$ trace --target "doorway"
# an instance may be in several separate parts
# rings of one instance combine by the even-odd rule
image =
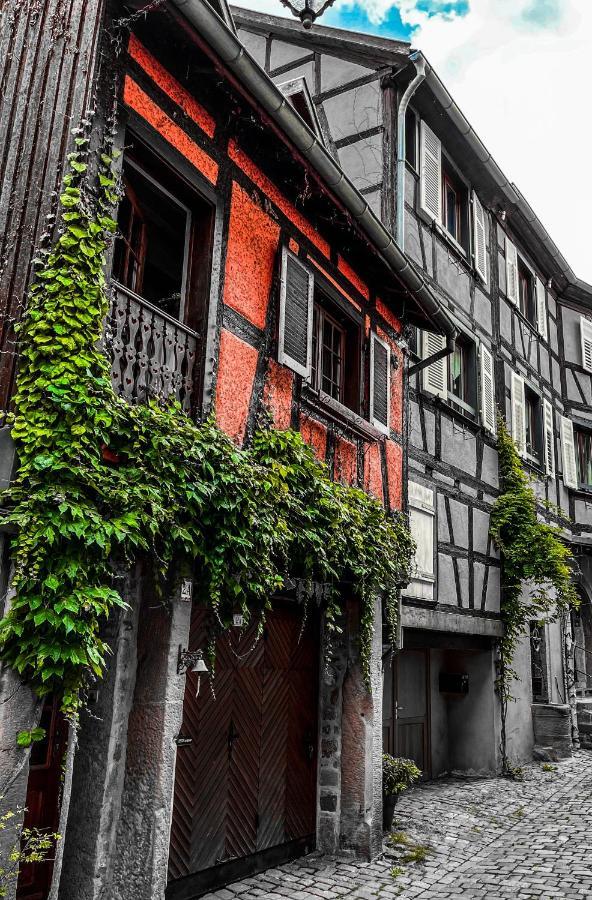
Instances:
[[[187,675],[183,724],[177,752],[175,793],[170,845],[168,898],[194,898],[215,887],[314,848],[316,820],[316,761],[318,690],[318,662],[317,621],[312,615],[303,628],[300,608],[288,603],[269,613],[262,638],[256,641],[256,625],[233,629],[218,638],[214,694],[204,677],[197,697],[196,674]],[[205,646],[208,611],[197,607],[192,616],[190,650]]]
[[[423,773],[423,778],[427,779],[431,777],[429,738],[429,651],[423,648],[402,650],[396,655],[390,664],[386,662],[384,674],[383,703],[383,749],[394,756],[407,758],[413,760]]]

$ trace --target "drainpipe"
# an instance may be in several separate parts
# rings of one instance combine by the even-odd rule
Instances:
[[[396,239],[400,249],[404,252],[405,238],[405,185],[406,163],[406,112],[411,98],[420,84],[426,78],[425,61],[420,52],[416,51],[409,56],[416,69],[416,74],[406,89],[400,101],[397,116],[397,175],[396,198]]]

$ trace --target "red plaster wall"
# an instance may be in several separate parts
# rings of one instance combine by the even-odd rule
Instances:
[[[326,460],[327,432],[326,427],[320,423],[306,416],[302,415],[300,421],[300,428],[303,438],[313,448],[318,459],[322,461]]]
[[[395,331],[400,332],[401,330],[401,322],[385,303],[379,298],[376,299],[376,307],[377,311],[382,317]]]
[[[334,474],[335,479],[342,483],[352,485],[356,483],[357,475],[357,446],[353,443],[342,438],[336,436],[335,441],[335,451]]]
[[[403,370],[403,353],[397,346],[391,343],[391,351],[398,361],[396,370],[391,370],[391,419],[390,424],[392,430],[402,433],[403,425],[403,380],[402,376]]]
[[[403,466],[402,447],[398,444],[390,440],[386,442],[386,460],[388,481],[389,499],[389,505],[391,509],[401,509],[402,503],[402,464]]]
[[[128,51],[131,56],[154,82],[171,99],[180,106],[184,113],[196,123],[211,139],[215,136],[215,121],[210,115],[196,100],[155,58],[139,41],[133,33],[129,39]]]
[[[376,443],[366,443],[364,450],[364,489],[382,502],[383,502],[382,463],[379,445]]]
[[[265,386],[265,404],[271,414],[276,427],[284,430],[289,428],[291,424],[292,398],[294,375],[291,370],[270,359],[269,368]]]
[[[217,163],[184,132],[139,86],[130,76],[126,75],[124,85],[124,102],[141,116],[173,146],[189,160],[210,182],[215,183],[217,179],[218,169]]]
[[[230,140],[228,150],[229,156],[270,199],[325,256],[330,257],[330,246],[318,233],[307,220],[281,193],[277,188],[242,150],[235,141]]]
[[[249,196],[238,184],[233,182],[227,256],[224,302],[239,312],[259,328],[264,328],[281,228]]]
[[[369,290],[367,285],[361,280],[357,274],[343,257],[338,256],[338,268],[345,276],[368,301],[369,297]]]
[[[220,343],[217,387],[216,398],[216,412],[217,420],[222,429],[237,442],[241,443],[244,437],[259,352],[227,330],[223,328]]]

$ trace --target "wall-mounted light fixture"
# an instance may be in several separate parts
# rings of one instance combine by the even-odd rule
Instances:
[[[328,7],[331,6],[334,0],[281,0],[282,4],[288,8],[296,17],[300,18],[305,29],[310,29],[317,18],[321,16]]]

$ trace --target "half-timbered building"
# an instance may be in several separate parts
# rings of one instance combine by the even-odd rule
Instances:
[[[37,244],[49,221],[70,143],[69,135],[92,102],[96,110],[95,138],[100,146],[102,112],[117,74],[122,196],[108,274],[111,306],[104,337],[115,391],[133,403],[174,396],[198,420],[214,410],[219,425],[240,445],[248,442],[263,413],[277,428],[298,428],[336,478],[369,491],[394,513],[402,508],[406,411],[403,379],[408,351],[403,331],[414,326],[451,340],[456,327],[428,280],[399,248],[368,198],[338,163],[307,86],[294,77],[282,91],[244,48],[226,5],[198,0],[145,4],[95,1],[66,7],[56,0],[39,11],[37,3],[7,3],[2,10],[4,83],[9,115],[2,117],[4,238],[2,387],[7,408],[19,363],[13,328],[23,308]],[[184,652],[204,645],[204,611],[192,606],[190,581],[164,606],[156,601],[140,569],[125,575],[127,608],[104,625],[112,652],[106,677],[91,694],[77,738],[69,734],[52,699],[41,712],[46,735],[29,756],[15,747],[15,734],[29,700],[4,671],[2,714],[2,777],[4,802],[29,806],[28,821],[63,832],[57,860],[26,868],[18,882],[17,897],[86,900],[111,897],[196,898],[212,886],[314,848],[373,855],[381,846],[382,647],[380,598],[376,597],[376,626],[372,656],[372,691],[363,683],[357,646],[359,607],[344,585],[343,633],[326,666],[322,597],[302,628],[296,584],[288,580],[268,619],[263,641],[240,623],[219,645],[216,692],[197,690],[196,675],[179,665]],[[3,430],[3,475],[8,483],[12,460],[9,431]],[[4,579],[8,578],[11,535],[4,535]]]
[[[392,669],[384,670],[384,748],[414,758],[426,774],[494,771],[499,767],[500,713],[496,697],[496,640],[501,635],[499,558],[489,535],[489,516],[499,488],[496,443],[496,410],[504,416],[541,501],[541,514],[555,519],[546,501],[570,515],[575,524],[566,533],[578,548],[583,594],[587,599],[587,482],[589,439],[590,287],[578,280],[525,199],[507,179],[424,56],[407,43],[319,26],[305,36],[293,22],[236,8],[235,21],[243,41],[278,86],[299,84],[302,96],[310,96],[319,127],[334,156],[409,257],[413,258],[459,330],[453,347],[444,336],[417,329],[410,337],[408,452],[405,489],[411,523],[418,546],[414,578],[405,593],[403,609],[403,644]],[[564,620],[532,623],[516,658],[518,677],[506,725],[509,756],[516,762],[531,758],[535,745],[568,754],[575,738],[572,627]],[[575,622],[577,688],[585,692],[590,665],[588,598]]]

